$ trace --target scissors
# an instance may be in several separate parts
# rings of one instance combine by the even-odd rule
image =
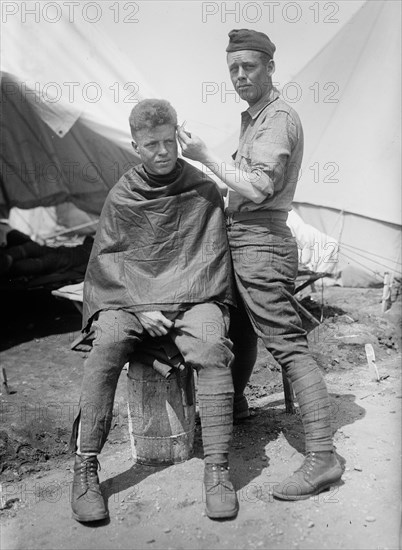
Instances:
[[[179,129],[185,133],[190,139],[191,137],[191,133],[185,130],[185,125],[187,121],[185,120],[179,127]]]

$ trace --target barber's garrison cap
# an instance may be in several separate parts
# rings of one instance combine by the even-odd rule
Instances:
[[[229,43],[226,49],[226,53],[244,50],[252,50],[262,52],[268,54],[272,59],[276,48],[275,46],[266,34],[256,31],[248,29],[234,29],[229,32]]]

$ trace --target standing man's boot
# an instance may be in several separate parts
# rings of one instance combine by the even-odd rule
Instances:
[[[300,468],[295,471],[292,475],[279,484],[274,487],[272,492],[274,497],[281,500],[302,500],[314,496],[327,489],[333,484],[340,480],[343,472],[342,468],[334,452],[332,451],[323,451],[321,452],[308,452]]]
[[[80,522],[92,522],[107,519],[109,515],[104,499],[101,493],[97,471],[100,467],[96,456],[76,455],[74,466],[74,474],[71,501],[72,511],[72,517]]]
[[[237,515],[239,508],[236,492],[229,476],[229,468],[227,463],[223,464],[205,464],[204,480],[206,507],[206,513],[209,518],[214,519],[226,519],[234,517]]]

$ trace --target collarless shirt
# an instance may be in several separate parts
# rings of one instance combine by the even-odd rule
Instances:
[[[241,114],[241,127],[238,151],[233,155],[235,166],[249,173],[250,181],[254,187],[262,192],[267,197],[258,205],[237,192],[229,190],[227,213],[251,211],[276,210],[288,212],[291,208],[302,160],[304,143],[302,126],[298,115],[294,109],[281,99],[277,89],[273,88],[256,103]]]

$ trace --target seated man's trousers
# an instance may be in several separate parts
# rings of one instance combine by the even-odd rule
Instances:
[[[196,369],[198,376],[197,396],[201,422],[205,462],[223,462],[227,457],[232,432],[233,396],[233,385],[230,367],[233,359],[232,344],[227,335],[229,324],[229,314],[227,308],[213,303],[204,303],[195,305],[184,311],[164,314],[175,323],[170,330],[169,335],[182,355],[186,364]],[[123,310],[107,310],[99,313],[92,323],[92,327],[95,331],[93,346],[85,365],[80,402],[80,410],[75,422],[71,441],[73,450],[79,449],[80,453],[99,453],[104,445],[111,426],[115,393],[119,377],[123,367],[135,354],[136,345],[148,335],[135,315]],[[78,424],[79,428],[79,441],[77,442]]]

